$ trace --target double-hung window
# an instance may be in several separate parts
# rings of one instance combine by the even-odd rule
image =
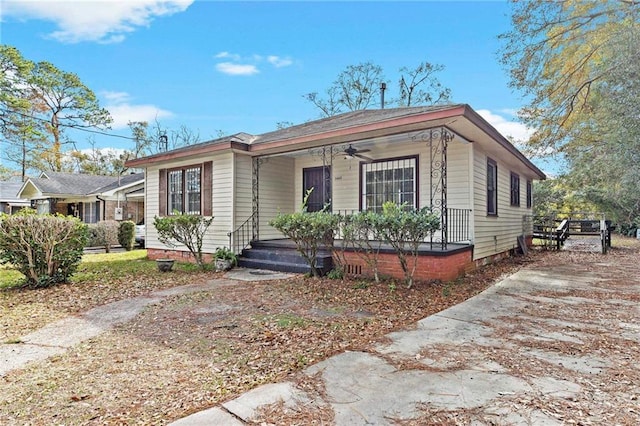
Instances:
[[[510,202],[511,206],[520,207],[520,178],[518,174],[512,172],[510,175]]]
[[[183,213],[183,205],[184,207],[183,198],[183,170],[173,170],[168,173],[168,214]]]
[[[390,201],[400,205],[405,204],[410,208],[416,208],[418,203],[417,196],[417,182],[418,178],[417,167],[417,157],[384,160],[361,164],[361,210],[369,210],[377,212],[381,212],[384,203]]]
[[[98,206],[97,202],[83,202],[82,205],[82,219],[84,223],[98,223]]]
[[[487,191],[487,215],[497,216],[498,212],[497,204],[498,198],[497,192],[498,186],[498,170],[497,163],[491,159],[487,159],[487,183],[486,187]]]
[[[211,215],[211,173],[212,171],[211,162],[207,163],[172,169],[160,169],[160,215],[170,214]]]
[[[201,166],[168,171],[168,213],[172,214],[175,212],[187,214],[198,215],[201,213]]]
[[[531,208],[533,203],[532,196],[532,182],[531,180],[527,180],[526,185],[526,206],[527,208]]]

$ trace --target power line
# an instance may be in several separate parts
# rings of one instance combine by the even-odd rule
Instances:
[[[89,133],[97,134],[105,136],[118,138],[136,141],[137,139],[133,137],[124,136],[120,135],[112,134],[97,130],[81,127],[75,127],[75,126],[62,123],[58,123],[59,126],[81,131]],[[14,114],[27,118],[38,120],[44,122],[49,123],[49,121],[45,119],[38,117],[34,117],[30,115],[22,113],[18,111],[12,110],[5,108],[0,108],[0,112],[1,111],[5,113]]]

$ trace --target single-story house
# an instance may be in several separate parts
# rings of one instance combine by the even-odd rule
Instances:
[[[0,212],[11,214],[15,213],[21,209],[30,206],[30,200],[20,198],[17,194],[22,186],[22,182],[2,181],[4,182],[0,182]]]
[[[54,172],[42,172],[38,178],[28,178],[22,185],[18,193],[20,197],[30,200],[31,206],[41,213],[58,213],[77,217],[86,223],[94,223],[105,220],[131,220],[138,223],[144,220],[144,199],[142,192],[144,185],[144,174],[140,173],[117,176],[107,176]]]
[[[275,259],[284,237],[268,223],[280,212],[292,212],[300,209],[307,189],[314,188],[308,203],[308,210],[317,210],[328,204],[333,212],[346,213],[379,208],[389,199],[415,208],[430,206],[441,216],[441,229],[423,246],[416,279],[450,279],[481,264],[505,255],[517,248],[519,239],[531,234],[523,218],[532,214],[532,181],[546,178],[544,173],[467,104],[355,111],[259,135],[241,133],[129,161],[127,166],[144,168],[146,173],[145,200],[146,223],[151,224],[155,216],[171,215],[173,211],[215,217],[202,247],[206,253],[213,253],[217,247],[228,247],[245,256],[258,247],[271,251]],[[147,226],[146,242],[150,257],[189,258],[185,248],[170,249],[159,242],[154,226]],[[393,254],[386,252],[381,260],[383,274],[399,275],[399,268]],[[357,256],[352,255],[346,268],[351,272],[367,274],[367,268]]]

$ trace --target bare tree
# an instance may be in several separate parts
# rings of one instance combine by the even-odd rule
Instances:
[[[302,96],[320,110],[322,116],[328,117],[344,112],[365,109],[373,106],[380,92],[382,83],[387,84],[381,67],[370,62],[347,66],[322,96],[317,92],[312,92]],[[410,69],[404,66],[400,70],[399,85],[398,90],[399,96],[397,100],[389,99],[388,104],[395,103],[399,106],[430,105],[442,103],[449,100],[451,93],[450,89],[444,87],[437,78],[436,74],[443,70],[444,66],[425,62],[420,63],[416,68]]]
[[[434,105],[443,103],[449,101],[451,90],[443,86],[437,78],[436,74],[444,70],[444,65],[434,65],[428,62],[422,62],[416,68],[412,69],[405,67],[400,68],[401,76],[399,82],[399,98],[397,102],[399,106],[428,105]]]
[[[381,67],[370,62],[360,63],[361,64],[347,66],[345,70],[340,73],[337,78],[325,92],[324,97],[320,96],[316,91],[302,96],[308,101],[314,104],[321,112],[323,116],[332,116],[347,111],[352,111],[365,109],[371,105],[375,97],[379,92],[380,85],[385,81]]]

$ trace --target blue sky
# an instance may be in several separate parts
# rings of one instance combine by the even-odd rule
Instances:
[[[242,131],[255,134],[276,129],[277,122],[288,121],[296,124],[320,117],[318,111],[302,97],[305,93],[325,90],[346,66],[368,61],[380,65],[391,84],[386,97],[393,96],[399,68],[405,66],[412,68],[425,61],[446,66],[439,76],[441,82],[452,90],[452,101],[469,104],[504,134],[522,140],[531,132],[516,121],[514,114],[523,104],[522,98],[508,87],[508,78],[498,61],[499,34],[509,29],[509,4],[496,1],[440,2],[226,2],[179,0],[84,1],[28,0],[2,0],[0,42],[17,47],[26,58],[36,61],[47,60],[64,70],[76,73],[99,97],[102,105],[115,117],[111,133],[128,135],[126,121],[158,119],[165,127],[176,128],[183,124],[198,132],[203,140],[215,138],[219,131],[230,134]],[[127,148],[130,141],[95,135],[97,146]],[[84,135],[74,135],[80,148],[87,145]]]

